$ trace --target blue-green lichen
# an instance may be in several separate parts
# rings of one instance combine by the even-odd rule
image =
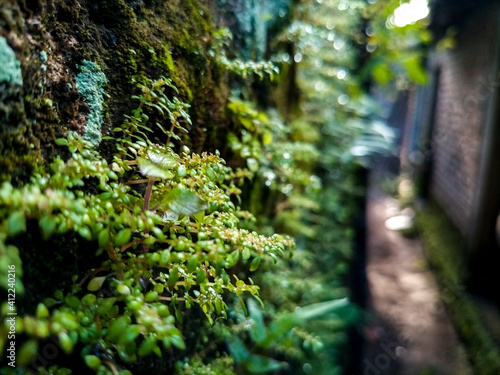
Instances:
[[[15,53],[9,45],[4,37],[0,36],[0,66],[2,67],[0,70],[0,82],[6,82],[10,84],[19,85],[23,85],[21,67],[20,61],[16,58]]]
[[[41,62],[43,63],[47,62],[48,58],[46,51],[42,50],[39,55],[40,59]]]
[[[104,74],[96,63],[87,60],[83,60],[83,64],[79,66],[81,71],[76,78],[76,85],[77,89],[84,98],[86,103],[90,108],[87,123],[84,129],[84,139],[86,140],[95,147],[98,146],[101,140],[101,128],[104,121],[103,114],[105,90],[102,87],[108,83]]]

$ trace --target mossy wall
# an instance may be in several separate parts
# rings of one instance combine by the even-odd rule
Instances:
[[[54,365],[112,374],[149,374],[160,369],[172,374],[301,373],[305,361],[314,373],[340,374],[348,357],[346,325],[356,316],[344,298],[350,294],[347,285],[354,233],[351,227],[363,189],[356,180],[357,161],[341,158],[355,137],[346,115],[365,117],[367,112],[340,106],[336,92],[348,92],[351,86],[338,81],[332,93],[324,96],[311,83],[325,74],[303,75],[317,67],[315,55],[306,56],[307,44],[301,43],[297,24],[279,35],[295,17],[308,34],[312,27],[292,10],[301,2],[262,0],[138,0],[47,0],[19,2],[8,0],[2,14],[0,35],[5,36],[4,56],[11,70],[3,81],[10,95],[2,102],[9,111],[9,123],[0,129],[3,182],[0,199],[0,261],[16,260],[24,269],[25,296],[19,299],[20,320],[27,323],[21,338],[23,365],[32,363],[49,339],[54,338],[67,354],[54,361]],[[338,13],[339,7],[329,2],[327,16],[313,0],[296,13],[315,11],[328,18]],[[302,109],[297,99],[298,85],[308,82],[309,110]],[[291,234],[301,242],[296,258],[288,258],[295,242],[276,233]],[[245,305],[251,295],[264,301],[265,311],[253,303],[247,311]],[[337,59],[324,58],[334,66],[348,63],[343,51]],[[327,24],[320,19],[322,32],[314,42],[323,45]],[[306,328],[295,326],[319,315],[323,318]],[[298,62],[292,57],[299,53],[303,56],[301,81]],[[78,133],[93,146],[89,149],[72,131]],[[326,125],[341,131],[325,133]],[[52,366],[37,362],[33,368]],[[221,29],[228,27],[234,36]]]
[[[194,153],[221,150],[222,155],[231,155],[227,142],[227,129],[240,126],[225,112],[230,94],[241,82],[219,64],[213,50],[216,43],[214,33],[218,27],[226,25],[222,18],[213,19],[216,2],[199,0],[149,1],[102,0],[92,1],[61,0],[19,1],[5,0],[0,11],[0,63],[7,68],[0,75],[0,184],[9,180],[16,189],[30,186],[30,177],[41,184],[41,175],[51,174],[63,178],[66,172],[57,171],[51,162],[64,160],[73,163],[76,154],[65,146],[74,141],[70,132],[76,131],[97,151],[92,158],[89,150],[84,151],[89,168],[113,162],[121,143],[111,138],[140,104],[138,98],[143,92],[141,88],[162,77],[168,78],[163,99],[175,97],[178,103],[189,104],[189,115],[175,115],[181,119],[179,126],[187,128],[174,143],[177,150],[186,145]],[[8,239],[8,245],[19,249],[19,258],[23,266],[25,293],[18,298],[17,312],[33,322],[32,316],[42,319],[48,318],[48,309],[57,310],[58,306],[41,307],[44,301],[73,287],[75,280],[85,280],[105,261],[107,254],[94,251],[100,240],[85,227],[82,231],[67,228],[54,234],[55,226],[51,213],[42,219],[28,209],[13,215],[20,219],[22,236],[17,233]],[[270,21],[278,13],[283,21],[289,13],[289,1],[263,3],[255,1],[249,7],[245,2],[225,4],[223,17],[238,13],[237,32],[246,26],[247,15],[258,32],[253,42],[253,29],[244,31],[244,43],[235,37],[233,55],[263,59],[268,49],[268,34],[277,32],[278,25]],[[151,373],[159,368],[173,370],[183,358],[189,358],[202,340],[213,339],[214,333],[205,331],[203,310],[180,311],[176,319],[186,327],[184,341],[168,344],[169,355],[139,361],[126,366],[136,374]],[[27,363],[47,367],[52,364],[37,362],[37,340],[30,340],[28,336],[33,333],[44,346],[50,331],[40,334],[38,325],[48,328],[49,324],[38,321],[20,335],[19,343],[25,352],[33,345],[30,355],[20,355]],[[68,355],[57,359],[58,365],[73,368],[84,366],[83,373],[89,373],[81,359],[102,356],[98,349],[81,354],[80,349],[64,350]],[[153,142],[165,135],[152,125],[167,118],[161,108],[149,109],[145,107],[142,113],[155,130],[147,139]],[[81,192],[73,185],[62,189],[70,196],[77,193],[88,198],[100,192],[94,175],[78,186],[85,185]],[[2,197],[3,213],[10,217],[8,198]],[[41,229],[43,220],[53,226],[48,237]],[[215,340],[207,351],[214,355],[222,343]],[[118,179],[115,171],[108,168],[103,178]],[[0,255],[4,263],[8,261],[1,237]],[[72,332],[73,344],[87,341],[86,333],[77,340]],[[228,361],[227,372],[232,374],[232,361],[223,357],[220,362]],[[89,225],[95,225],[100,219],[86,217]],[[53,340],[64,347],[64,331],[62,337]],[[120,231],[130,238],[132,230],[128,228]],[[204,282],[207,274],[203,273],[196,277]],[[96,290],[97,299],[108,297]],[[85,362],[88,367],[97,368],[98,364]],[[269,12],[269,19],[262,16],[262,12]],[[187,177],[178,169],[179,178]],[[240,190],[231,185],[235,195]],[[129,209],[128,204],[123,204],[120,209]],[[52,204],[48,198],[45,209]]]
[[[34,164],[49,160],[54,156],[52,141],[72,129],[85,135],[85,127],[94,123],[94,110],[78,85],[78,77],[84,64],[94,64],[105,76],[103,103],[97,103],[103,107],[102,135],[109,135],[109,130],[122,123],[126,114],[137,105],[130,97],[139,92],[138,85],[146,79],[156,79],[162,76],[169,77],[180,91],[178,98],[192,105],[190,136],[183,140],[193,151],[212,150],[221,146],[220,131],[227,125],[224,110],[228,94],[226,74],[220,71],[210,54],[214,28],[209,3],[195,0],[181,1],[126,1],[122,0],[100,1],[28,1],[25,6],[15,0],[4,1],[0,16],[1,58],[9,68],[0,78],[2,87],[0,101],[0,146],[2,179],[23,180],[34,170]]]
[[[434,268],[443,293],[442,298],[448,309],[458,333],[465,346],[468,357],[474,370],[474,374],[481,375],[492,375],[500,373],[500,349],[494,339],[480,312],[480,307],[473,302],[474,300],[465,287],[467,279],[467,253],[462,239],[459,233],[436,203],[433,203],[418,215],[418,226],[421,232],[426,254],[432,267]]]

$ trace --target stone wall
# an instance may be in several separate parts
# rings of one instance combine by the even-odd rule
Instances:
[[[430,73],[437,81],[433,113],[422,121],[430,122],[421,125],[420,144],[424,155],[430,159],[429,191],[467,240],[471,241],[474,223],[478,220],[478,206],[482,199],[479,192],[481,179],[488,178],[481,175],[481,166],[484,150],[485,130],[488,126],[490,109],[494,104],[494,93],[499,81],[496,65],[498,52],[497,43],[498,20],[500,8],[498,4],[492,4],[475,11],[459,26],[454,49],[436,50]],[[432,96],[432,88],[428,88],[425,97]],[[422,110],[428,111],[431,103],[427,103]]]

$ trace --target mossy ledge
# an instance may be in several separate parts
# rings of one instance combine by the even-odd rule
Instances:
[[[495,344],[491,334],[485,324],[477,307],[470,296],[458,286],[465,282],[465,267],[467,259],[465,250],[459,234],[435,202],[431,202],[427,208],[418,214],[417,222],[424,245],[426,255],[433,269],[443,292],[447,294],[442,299],[446,305],[456,329],[465,346],[466,351],[475,375],[495,375],[500,373],[500,348]]]

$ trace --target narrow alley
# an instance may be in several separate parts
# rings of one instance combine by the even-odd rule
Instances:
[[[372,175],[367,204],[367,262],[368,308],[367,327],[365,332],[366,344],[362,367],[364,375],[428,375],[432,374],[449,375],[461,375],[472,374],[468,365],[464,350],[453,327],[442,300],[439,288],[427,265],[420,240],[416,238],[407,238],[397,231],[389,230],[385,227],[385,221],[399,212],[397,200],[384,194],[373,181],[376,177]]]

